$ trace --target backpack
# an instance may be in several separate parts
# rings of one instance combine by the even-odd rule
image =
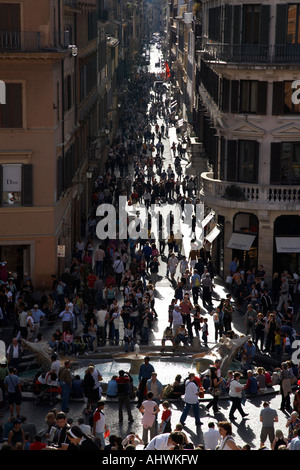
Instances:
[[[196,286],[194,287],[199,287],[200,285],[200,281],[198,277],[196,277],[194,285]]]

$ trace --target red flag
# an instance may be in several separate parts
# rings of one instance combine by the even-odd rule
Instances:
[[[166,68],[165,78],[167,79],[171,76],[169,67],[167,62],[165,62],[165,70]]]

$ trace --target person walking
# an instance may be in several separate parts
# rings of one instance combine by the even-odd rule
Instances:
[[[146,386],[148,380],[151,379],[152,372],[154,372],[155,371],[153,366],[150,362],[150,358],[147,355],[144,359],[144,363],[140,366],[138,378],[139,380],[138,394],[139,392],[138,399],[138,404],[137,406],[139,409],[144,399],[144,393]]]
[[[129,423],[132,423],[134,420],[131,412],[130,403],[130,383],[132,379],[131,375],[123,370],[119,370],[119,375],[116,379],[118,392],[119,416],[119,422],[123,422],[123,405],[125,405],[127,411]]]
[[[180,422],[183,426],[185,424],[185,420],[188,414],[191,407],[192,407],[194,415],[196,425],[202,425],[202,422],[200,421],[199,406],[199,400],[198,402],[199,394],[199,390],[198,386],[195,381],[195,373],[190,373],[186,381],[185,386],[185,393],[184,398],[185,405],[182,413],[180,418]]]
[[[229,395],[232,402],[232,405],[229,413],[229,417],[230,421],[234,421],[235,419],[234,413],[237,409],[238,410],[243,418],[247,416],[248,416],[248,414],[244,412],[243,408],[242,407],[242,396],[244,388],[244,386],[239,382],[241,375],[239,372],[235,372],[233,380],[230,382],[229,391]]]
[[[274,423],[279,421],[278,420],[278,415],[276,410],[270,407],[270,403],[266,400],[263,404],[263,408],[260,413],[260,421],[262,424],[262,426],[260,438],[261,441],[260,446],[263,447],[268,437],[269,437],[271,447],[275,438],[275,434]]]
[[[150,430],[150,441],[155,437],[155,426],[156,416],[159,412],[159,408],[157,404],[153,398],[153,394],[150,390],[146,395],[146,400],[143,401],[139,410],[143,414],[142,422],[143,430],[142,435],[142,439],[146,447],[148,443],[148,433]]]
[[[9,374],[5,377],[4,382],[5,389],[7,394],[10,413],[11,417],[15,416],[14,415],[14,404],[16,407],[17,418],[20,416],[20,412],[22,393],[21,394],[22,389],[21,380],[17,374],[15,368],[11,367],[9,369]]]
[[[210,390],[213,397],[211,401],[205,407],[208,412],[211,407],[213,407],[213,410],[216,414],[219,410],[218,405],[218,401],[221,390],[220,386],[223,381],[223,377],[218,377],[217,372],[217,368],[213,366],[210,370]]]

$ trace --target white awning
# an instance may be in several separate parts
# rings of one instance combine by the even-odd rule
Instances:
[[[256,236],[256,235],[243,234],[239,233],[232,233],[231,237],[227,246],[227,248],[236,249],[244,251],[249,251]]]
[[[211,243],[215,240],[222,230],[222,227],[218,226],[215,226],[211,232],[204,238],[207,240]]]
[[[300,251],[300,237],[275,237],[277,252],[280,253],[299,253]]]
[[[214,217],[215,213],[216,212],[212,211],[203,219],[202,223],[202,227],[205,227],[210,221],[213,217]]]

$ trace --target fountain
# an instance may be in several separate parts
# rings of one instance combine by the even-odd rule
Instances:
[[[224,378],[228,370],[232,361],[238,352],[245,344],[251,337],[250,335],[231,339],[223,335],[219,342],[215,345],[206,353],[201,353],[193,355],[192,358],[196,364],[196,368],[198,372],[204,372],[208,367],[214,363],[216,359],[221,359],[221,373]]]

